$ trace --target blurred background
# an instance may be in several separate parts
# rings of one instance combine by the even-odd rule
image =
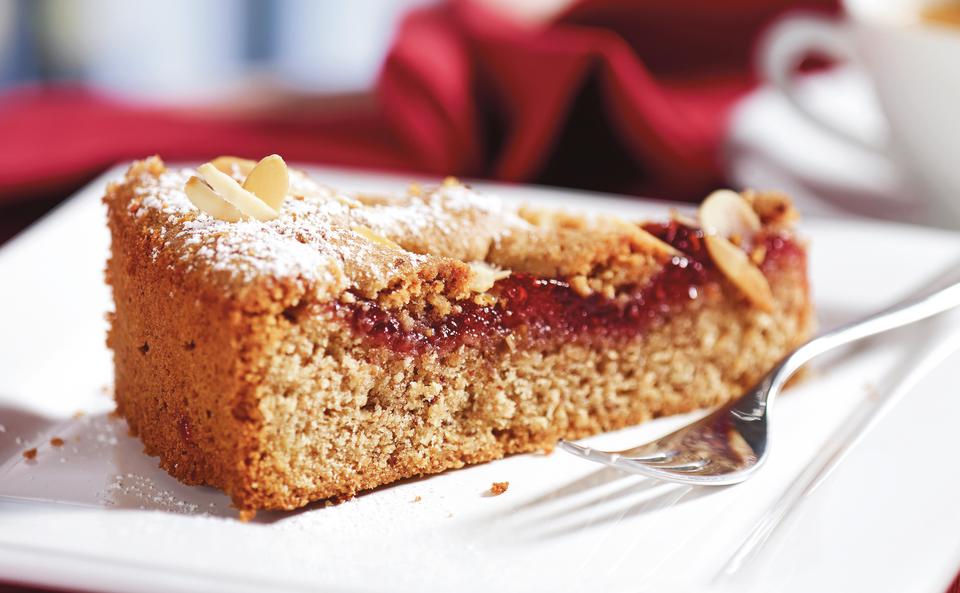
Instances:
[[[844,26],[848,18],[835,0],[525,0],[359,0],[351,3],[328,0],[166,0],[160,3],[119,0],[0,0],[0,242],[7,239],[111,165],[157,153],[168,161],[206,160],[221,153],[256,158],[276,151],[290,161],[429,175],[446,175],[552,185],[696,202],[717,186],[780,188],[794,193],[806,212],[828,215],[867,215],[921,223],[935,222],[921,194],[903,191],[906,176],[890,159],[863,145],[885,135],[885,122],[863,70],[830,52],[804,51],[789,66],[801,72],[797,92],[812,109],[842,122],[864,141],[852,144],[796,110],[795,102],[763,81],[760,53],[777,24],[806,15]]]

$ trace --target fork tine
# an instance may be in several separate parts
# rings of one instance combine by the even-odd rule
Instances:
[[[606,464],[624,467],[630,467],[633,463],[653,467],[669,469],[673,467],[683,468],[684,464],[673,466],[662,465],[670,463],[677,456],[678,452],[673,450],[669,451],[660,451],[646,455],[629,455],[630,450],[615,452],[611,452],[584,446],[568,441],[560,441],[559,446],[568,452],[582,458]],[[620,462],[633,462],[628,464],[621,464]]]
[[[619,452],[620,457],[634,461],[652,464],[667,463],[676,457],[678,451],[660,451],[646,455],[636,455],[630,454],[630,450],[627,450]]]
[[[620,456],[618,454],[586,447],[569,441],[561,440],[558,445],[567,452],[582,458],[606,464],[614,464]]]
[[[710,460],[700,459],[686,463],[672,465],[654,464],[644,462],[624,457],[615,460],[613,464],[622,469],[635,473],[639,473],[650,476],[663,478],[672,473],[695,473],[705,468],[710,464]]]
[[[660,465],[654,466],[658,469],[675,472],[693,472],[698,471],[710,464],[710,460],[704,459],[699,459],[692,462],[670,466]]]

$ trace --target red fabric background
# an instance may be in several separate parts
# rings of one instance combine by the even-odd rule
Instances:
[[[717,151],[723,136],[728,109],[752,84],[751,49],[762,26],[789,6],[835,10],[834,0],[671,0],[583,0],[543,27],[522,26],[466,0],[454,0],[446,4],[414,12],[406,18],[385,63],[371,105],[331,113],[293,112],[249,118],[129,105],[76,87],[26,88],[0,95],[0,202],[56,192],[64,194],[111,164],[158,153],[169,160],[202,160],[221,153],[257,157],[274,151],[293,161],[317,162],[543,183],[694,200],[722,181]]]

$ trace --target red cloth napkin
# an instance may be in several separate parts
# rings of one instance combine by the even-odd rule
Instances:
[[[377,82],[375,107],[312,115],[294,113],[256,118],[205,115],[131,105],[75,87],[27,88],[0,97],[0,202],[43,193],[66,192],[111,164],[156,153],[169,160],[202,160],[222,153],[255,157],[276,152],[293,161],[317,162],[543,183],[695,200],[723,180],[718,155],[730,106],[752,85],[751,49],[762,26],[788,7],[835,9],[835,0],[670,0],[582,0],[547,24],[535,27],[521,25],[467,0],[455,0],[411,13],[403,23]]]

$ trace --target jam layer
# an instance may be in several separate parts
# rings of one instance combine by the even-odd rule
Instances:
[[[673,222],[644,225],[644,229],[685,254],[672,258],[659,273],[643,285],[621,287],[613,299],[597,293],[582,297],[564,280],[539,278],[517,273],[497,282],[489,292],[497,297],[496,304],[485,306],[470,301],[459,304],[459,310],[441,317],[430,317],[403,323],[396,314],[367,301],[337,306],[338,314],[372,347],[385,347],[399,353],[419,354],[431,350],[443,354],[464,346],[480,348],[497,348],[510,336],[528,342],[549,340],[554,342],[631,339],[711,292],[718,291],[721,278],[706,250],[702,230]],[[804,265],[802,248],[786,236],[768,235],[756,239],[766,252],[761,268],[767,275],[784,265]]]

